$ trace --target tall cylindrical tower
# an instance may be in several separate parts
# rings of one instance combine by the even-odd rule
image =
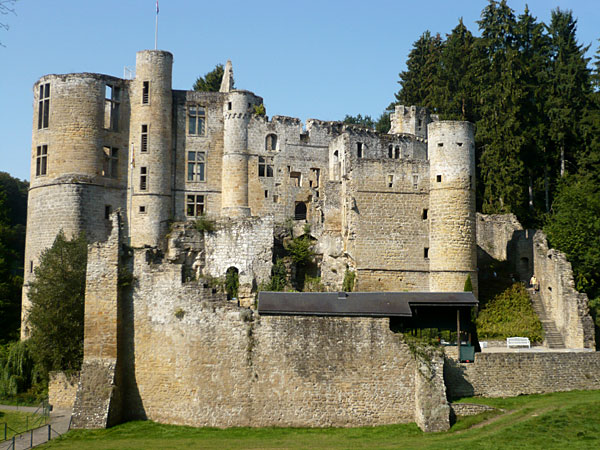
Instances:
[[[222,173],[222,215],[229,217],[241,217],[250,216],[250,210],[248,200],[248,126],[251,114],[251,108],[254,102],[255,96],[249,92],[241,91],[232,91],[227,96],[224,103],[224,143]]]
[[[428,124],[428,150],[430,161],[430,246],[429,250],[430,268],[430,291],[435,292],[463,291],[466,279],[470,274],[475,296],[477,294],[475,182],[475,161],[474,128],[473,123],[456,121],[441,121]]]
[[[22,316],[22,337],[28,336],[26,318],[29,307],[28,284],[32,279],[42,251],[52,245],[59,231],[63,231],[68,238],[83,231],[90,241],[105,239],[110,231],[110,221],[106,220],[111,211],[125,206],[125,191],[127,179],[127,156],[128,124],[125,116],[128,112],[127,81],[105,75],[85,73],[81,74],[47,75],[34,84],[34,100],[30,186],[29,190]]]
[[[130,147],[132,151],[129,209],[131,245],[137,247],[148,245],[157,247],[168,229],[168,223],[172,216],[172,97],[172,72],[173,56],[168,51],[147,50],[136,53],[136,77],[132,84],[131,99]]]

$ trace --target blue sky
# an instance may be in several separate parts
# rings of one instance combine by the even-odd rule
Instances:
[[[345,114],[368,114],[376,118],[390,102],[398,88],[398,73],[404,69],[406,58],[413,42],[426,30],[444,35],[450,32],[461,16],[470,30],[477,34],[476,22],[488,0],[369,1],[305,0],[300,2],[249,0],[206,1],[160,0],[158,48],[174,53],[173,84],[174,89],[190,89],[196,77],[213,69],[216,64],[232,59],[237,87],[250,90],[263,97],[268,115],[285,115],[307,119],[341,120]],[[32,85],[39,77],[49,73],[94,72],[123,76],[124,66],[135,67],[135,51],[154,47],[155,0],[19,0],[15,6],[17,15],[0,16],[0,21],[10,25],[10,31],[0,31],[0,81],[0,170],[23,179],[29,179],[32,114]],[[547,21],[553,8],[571,9],[578,20],[578,36],[581,44],[591,44],[590,57],[598,48],[600,9],[595,0],[509,0],[509,5],[519,14],[527,3],[538,20]]]

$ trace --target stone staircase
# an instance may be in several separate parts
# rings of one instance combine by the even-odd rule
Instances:
[[[551,349],[564,349],[565,347],[564,340],[561,334],[558,330],[553,320],[548,317],[545,310],[539,293],[535,293],[531,287],[527,289],[534,310],[538,316],[542,324],[545,337],[544,344]]]

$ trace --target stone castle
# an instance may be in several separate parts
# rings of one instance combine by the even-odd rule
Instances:
[[[223,277],[230,266],[239,270],[241,298],[249,299],[257,285],[270,276],[274,226],[293,219],[295,224],[310,223],[318,260],[318,273],[326,288],[339,291],[346,270],[356,272],[356,291],[462,291],[468,274],[476,285],[475,204],[475,170],[473,128],[471,123],[438,121],[423,108],[398,106],[393,114],[391,131],[383,135],[362,127],[309,119],[304,126],[299,119],[280,116],[269,119],[259,110],[264,100],[251,92],[233,89],[232,65],[228,62],[220,93],[173,90],[171,83],[173,56],[166,51],[142,51],[137,54],[135,79],[128,80],[90,73],[43,76],[34,86],[34,117],[25,282],[30,278],[42,250],[50,246],[61,228],[68,235],[84,230],[92,242],[108,238],[110,212],[120,209],[123,219],[123,232],[134,249],[147,246],[165,248],[171,222],[193,221],[201,215],[224,222],[219,227],[235,230],[235,242],[221,242],[206,251],[202,261],[192,261],[193,268],[213,278]]]
[[[172,54],[149,49],[137,53],[135,77],[131,80],[90,73],[44,76],[35,84],[31,179],[27,228],[25,286],[32,277],[42,251],[50,246],[61,229],[69,236],[84,231],[90,241],[86,286],[84,360],[72,419],[75,427],[102,427],[133,418],[200,426],[357,426],[416,421],[425,431],[449,428],[448,396],[455,392],[487,393],[478,383],[478,371],[447,365],[439,354],[420,362],[392,326],[391,317],[264,315],[251,308],[260,283],[269,280],[284,228],[309,236],[316,254],[314,269],[327,291],[341,291],[346,272],[356,273],[354,291],[462,292],[469,276],[477,293],[477,254],[476,227],[482,227],[489,255],[508,246],[493,228],[480,225],[475,214],[475,157],[473,124],[439,120],[420,107],[396,107],[387,135],[345,123],[275,116],[267,120],[262,99],[248,91],[233,89],[233,68],[227,63],[220,92],[196,92],[171,89]],[[231,302],[208,282],[234,268],[239,274],[239,303]],[[588,347],[594,343],[579,329],[585,306],[581,301],[559,311],[572,311],[573,346]],[[582,356],[581,388],[597,388],[600,358]],[[528,371],[544,373],[553,360],[536,358]],[[216,228],[209,233],[193,226],[199,219],[212,221]],[[27,336],[27,286],[23,295],[23,336]],[[525,277],[536,262],[533,253],[521,256],[530,260],[521,269]],[[542,392],[548,388],[543,379],[525,392]],[[489,389],[502,385],[520,388],[502,379]],[[503,237],[517,229],[504,224]],[[562,379],[571,376],[566,364]],[[456,321],[458,308],[448,317]]]

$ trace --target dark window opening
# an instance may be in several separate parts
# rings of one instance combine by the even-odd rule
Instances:
[[[105,209],[104,213],[105,219],[109,219],[112,211],[112,209],[111,205],[105,205]]]
[[[147,187],[148,178],[147,167],[140,167],[140,190],[142,191],[146,191]]]
[[[273,177],[273,157],[265,157],[259,156],[258,165],[258,177]]]
[[[400,148],[401,147],[397,146],[395,148],[394,158],[397,159],[401,158],[400,157]]]
[[[148,146],[148,125],[143,124],[145,125],[141,125],[141,142],[140,149],[141,147],[141,152],[147,152]]]
[[[436,178],[436,182],[441,182],[442,180],[442,175],[437,175]]]
[[[187,181],[205,181],[205,162],[206,156],[205,152],[201,151],[190,151],[186,154],[188,155],[187,166]]]
[[[443,147],[443,142],[442,144],[441,142],[437,144],[438,146],[439,147]]]
[[[204,195],[186,195],[186,215],[189,217],[197,217],[203,215],[205,210],[205,200]]]
[[[275,203],[279,203],[279,195],[273,195],[273,202]]]
[[[142,104],[148,104],[149,102],[149,81],[143,81],[142,101]]]
[[[228,102],[228,110],[232,110],[232,102]]]
[[[49,114],[50,92],[50,85],[51,84],[48,83],[40,85],[39,94],[38,122],[38,129],[48,128],[49,124]]]
[[[33,266],[33,262],[34,261],[30,260],[29,269],[29,273],[33,273],[34,265]]]
[[[144,205],[140,206],[139,207],[139,213],[141,214],[145,214],[146,212],[146,206],[142,206]]]
[[[48,150],[47,145],[37,146],[36,153],[36,176],[42,176],[47,174],[47,162]]]
[[[420,117],[418,120],[418,127],[421,127],[422,125],[422,120]]]
[[[393,158],[393,145],[390,144],[388,147],[388,156],[389,158]]]
[[[393,175],[388,175],[387,179],[387,183],[389,188],[393,187],[393,183],[394,177]]]
[[[268,198],[269,191],[268,190],[264,190],[264,197],[267,198]]]
[[[462,142],[457,142],[457,144],[460,148],[463,144]]]
[[[118,149],[116,148],[105,146],[103,150],[104,155],[102,176],[109,178],[118,178]]]
[[[430,248],[426,247],[424,249],[424,257],[425,259],[429,258],[429,249]]]
[[[266,136],[265,143],[265,149],[271,151],[275,151],[277,148],[277,135],[273,134],[269,134]]]
[[[428,218],[428,209],[423,209],[422,214],[422,218],[423,220],[427,220]]]
[[[357,144],[357,156],[358,158],[362,158],[363,156],[363,144],[359,142]]]
[[[205,134],[205,124],[206,116],[205,107],[198,105],[188,105],[188,135],[196,135],[200,136]]]
[[[296,202],[295,208],[294,219],[297,220],[306,220],[307,216],[307,207],[305,203],[303,202]]]

